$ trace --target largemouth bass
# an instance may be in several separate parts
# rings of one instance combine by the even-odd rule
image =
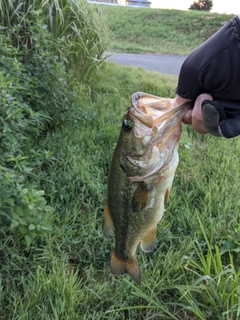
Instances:
[[[123,118],[121,132],[114,153],[108,176],[108,190],[103,219],[103,233],[106,239],[115,231],[115,247],[111,255],[110,268],[114,275],[128,273],[137,284],[141,284],[141,274],[135,253],[140,241],[142,250],[149,252],[153,250],[156,240],[157,225],[163,216],[168,199],[170,195],[175,172],[178,164],[178,148],[181,132],[181,119],[192,104],[187,103],[172,109],[172,99],[158,97],[137,91],[132,97],[130,106],[126,111]]]

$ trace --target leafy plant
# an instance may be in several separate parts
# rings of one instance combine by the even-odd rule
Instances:
[[[31,147],[35,138],[41,135],[49,121],[49,117],[41,111],[33,111],[28,102],[24,93],[27,89],[28,84],[21,82],[21,78],[24,74],[25,70],[23,64],[17,61],[14,57],[16,50],[8,45],[7,55],[2,46],[1,66],[6,70],[0,73],[0,145],[1,149],[0,162],[0,184],[1,188],[0,199],[0,219],[1,227],[9,228],[16,240],[21,241],[23,238],[28,247],[37,234],[41,234],[46,225],[46,221],[50,221],[49,217],[45,218],[40,212],[49,210],[42,197],[36,189],[35,178],[34,174],[31,184],[30,174],[33,170],[30,154],[27,149]],[[33,231],[31,224],[36,224],[37,233]],[[36,154],[40,159],[40,153]],[[2,36],[2,44],[4,39]]]
[[[221,255],[227,252],[231,252],[235,257],[237,265],[240,267],[240,255],[239,257],[240,249],[240,232],[239,228],[234,229],[236,230],[231,230],[223,231],[219,236],[220,240],[221,238],[221,242],[220,253]]]

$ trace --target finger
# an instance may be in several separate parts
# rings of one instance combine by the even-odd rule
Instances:
[[[175,95],[177,96],[173,99],[172,100],[172,108],[175,108],[180,105],[185,103],[186,102],[192,101],[191,99],[187,99],[183,98],[178,95]]]
[[[172,101],[172,108],[175,108],[179,106],[180,105],[185,104],[183,103],[191,101],[193,100],[183,98],[178,95],[176,95],[176,96]],[[191,115],[192,111],[191,109],[187,111],[182,120],[183,123],[190,125],[191,123]]]
[[[184,116],[182,120],[182,122],[188,125],[191,125],[192,123],[192,109],[188,110],[186,114]]]
[[[219,130],[219,125],[222,120],[225,120],[226,116],[224,109],[224,107],[217,101],[208,100],[204,100],[202,104],[202,115],[204,124],[207,131],[209,133],[215,136],[221,136],[221,134]]]
[[[194,107],[192,111],[192,126],[195,131],[201,134],[203,134],[207,133],[207,131],[204,125],[203,119],[202,116],[202,102],[205,100],[212,100],[212,96],[209,94],[205,94],[205,93],[198,96],[195,102]]]

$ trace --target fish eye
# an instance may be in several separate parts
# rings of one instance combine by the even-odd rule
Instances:
[[[123,120],[122,127],[124,131],[130,131],[132,129],[133,125],[133,121],[131,120],[125,120],[127,119]]]

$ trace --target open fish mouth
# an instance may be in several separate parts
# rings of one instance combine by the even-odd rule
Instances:
[[[132,96],[131,105],[128,110],[129,116],[133,120],[134,124],[134,133],[137,138],[142,138],[147,135],[151,135],[157,139],[161,135],[166,135],[166,132],[174,129],[176,125],[179,125],[179,119],[183,117],[187,110],[191,107],[190,103],[186,103],[177,107],[173,109],[172,106],[173,99],[167,98],[163,98],[141,92],[137,92]]]
[[[130,180],[135,181],[141,181],[154,175],[165,167],[166,167],[173,155],[176,146],[178,145],[181,133],[181,120],[187,110],[191,107],[191,103],[186,103],[175,108],[172,108],[173,99],[167,98],[163,98],[151,95],[141,92],[137,92],[132,97],[132,102],[127,112],[129,116],[134,122],[134,133],[135,137],[141,140],[144,145],[146,142],[146,148],[144,153],[140,155],[134,156],[130,154],[126,155],[127,160],[136,168],[141,169],[141,173],[129,176]]]

